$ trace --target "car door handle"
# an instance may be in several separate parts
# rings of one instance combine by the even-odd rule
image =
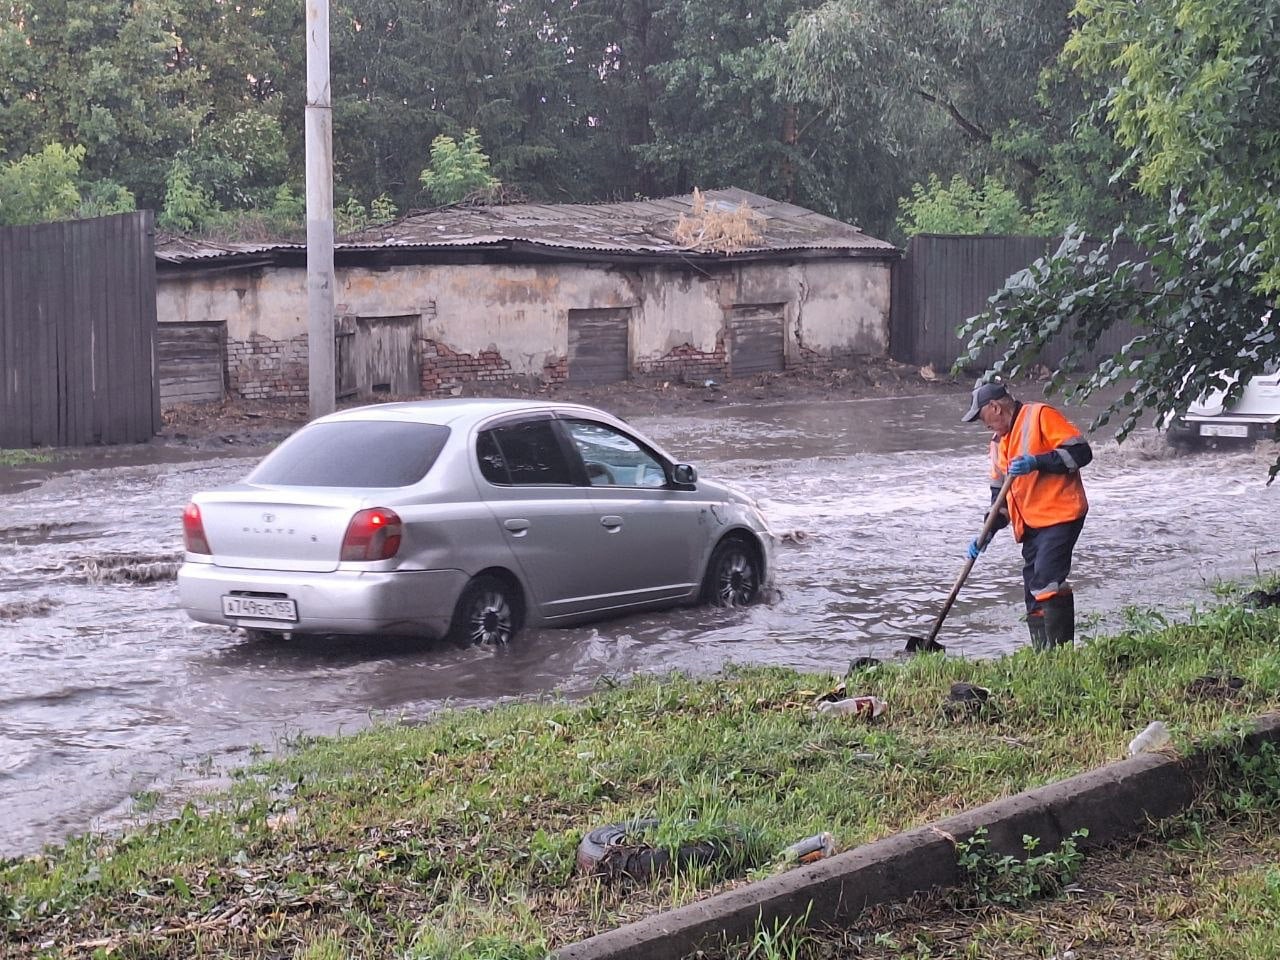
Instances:
[[[615,515],[609,515],[601,517],[601,524],[613,533],[621,529],[623,525],[623,518]]]
[[[530,522],[526,519],[508,519],[503,522],[504,528],[510,532],[516,537],[522,537],[527,535],[530,526]]]

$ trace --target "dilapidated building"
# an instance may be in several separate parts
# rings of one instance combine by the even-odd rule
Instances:
[[[446,395],[512,377],[597,384],[641,376],[676,378],[733,377],[786,369],[827,367],[855,355],[887,355],[891,266],[900,251],[846,223],[735,188],[658,200],[595,204],[462,206],[418,214],[344,240],[335,246],[336,372],[339,396]],[[307,299],[304,244],[220,244],[164,236],[157,241],[157,285],[162,401],[209,400],[224,396],[301,398],[307,396]]]

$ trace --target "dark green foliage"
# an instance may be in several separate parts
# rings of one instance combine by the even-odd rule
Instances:
[[[899,200],[933,175],[1018,199],[1019,229],[1057,232],[1070,222],[1101,236],[1116,225],[1149,223],[1171,188],[1193,214],[1249,208],[1269,239],[1280,222],[1269,187],[1277,166],[1276,0],[1156,1],[1133,12],[1127,0],[985,0],[936,3],[910,0],[333,0],[330,19],[336,201],[343,210],[408,210],[436,201],[418,179],[439,136],[461,142],[473,128],[505,196],[552,201],[631,199],[734,184],[858,223],[874,234],[898,237]],[[0,162],[15,163],[57,143],[85,150],[73,185],[83,205],[54,204],[53,217],[141,206],[174,212],[190,229],[263,229],[280,222],[278,190],[302,180],[305,55],[302,5],[290,0],[11,0],[0,14]],[[167,198],[176,160],[209,208],[199,217],[177,215],[192,197]],[[980,221],[981,229],[1009,228],[1008,216]],[[1280,262],[1273,238],[1261,248],[1272,264]],[[1274,266],[1262,271],[1270,291],[1280,275]],[[43,210],[34,194],[20,203]]]
[[[1083,22],[1066,47],[1067,58],[1085,75],[1113,78],[1099,104],[1127,155],[1112,173],[1112,180],[1131,178],[1148,197],[1171,196],[1166,218],[1126,230],[1118,229],[1097,249],[1083,243],[1078,232],[1070,232],[1057,252],[1015,276],[992,299],[988,310],[962,327],[970,348],[961,363],[975,359],[982,345],[1000,343],[1005,349],[992,371],[1016,376],[1053,337],[1069,337],[1071,351],[1049,388],[1069,387],[1082,396],[1120,380],[1132,384],[1098,421],[1122,412],[1121,440],[1149,413],[1159,419],[1182,411],[1207,391],[1224,390],[1229,404],[1249,378],[1280,358],[1271,312],[1280,282],[1280,205],[1275,192],[1280,155],[1280,5],[1273,0],[1235,0],[1225,5],[1188,0],[1163,0],[1138,6],[1118,0],[1090,0],[1077,7]],[[1133,330],[1133,337],[1117,355],[1093,367],[1082,362],[1104,332],[1117,326]],[[1128,237],[1147,253],[1136,255],[1116,243]]]

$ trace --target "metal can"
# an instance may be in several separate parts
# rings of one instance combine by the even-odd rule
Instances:
[[[833,834],[825,831],[795,842],[784,849],[783,854],[785,859],[803,864],[810,863],[831,856],[836,852]]]

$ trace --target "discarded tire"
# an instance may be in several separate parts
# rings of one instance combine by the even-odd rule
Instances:
[[[1188,699],[1198,699],[1205,700],[1220,699],[1224,700],[1233,698],[1241,695],[1246,682],[1243,678],[1231,675],[1224,676],[1214,675],[1206,675],[1192,680],[1186,688],[1186,695]]]
[[[675,868],[681,869],[693,866],[705,866],[728,857],[737,843],[733,840],[709,840],[686,844],[673,851],[668,848],[655,846],[643,839],[654,833],[660,822],[657,818],[644,818],[597,827],[584,836],[577,849],[576,866],[580,874],[597,876],[609,881],[625,879],[642,882],[670,872]]]
[[[981,719],[994,720],[999,718],[998,706],[990,699],[990,691],[986,688],[968,683],[952,683],[947,700],[942,703],[942,713],[945,718],[954,722]]]
[[[1248,605],[1258,608],[1264,608],[1280,606],[1280,590],[1272,592],[1261,590],[1256,590],[1246,594],[1243,598],[1243,602]]]
[[[955,702],[985,702],[989,699],[990,691],[986,688],[973,684],[961,682],[951,683],[948,700]]]

